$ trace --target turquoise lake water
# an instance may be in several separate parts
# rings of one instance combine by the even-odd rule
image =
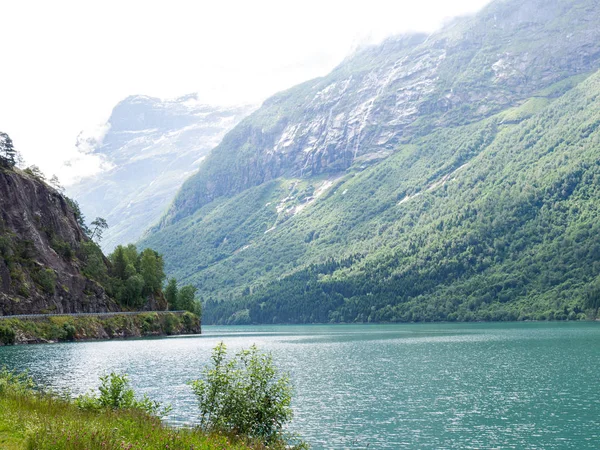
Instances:
[[[197,415],[195,400],[186,382],[198,377],[214,346],[222,339],[232,351],[255,343],[263,350],[271,351],[279,367],[290,373],[295,388],[293,429],[316,449],[368,448],[373,449],[445,448],[520,449],[600,449],[600,323],[505,323],[500,324],[443,324],[205,327],[202,336],[9,347],[0,347],[0,365],[29,370],[37,380],[60,390],[68,389],[75,395],[97,386],[99,376],[111,371],[128,372],[136,391],[174,406],[169,421],[176,424],[193,423]]]

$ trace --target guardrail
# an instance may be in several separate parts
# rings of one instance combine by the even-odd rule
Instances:
[[[182,314],[188,311],[177,310],[179,311],[146,311],[124,312],[116,312],[94,313],[72,313],[50,314],[37,314],[15,315],[5,315],[7,316],[0,315],[0,320],[5,319],[34,319],[38,318],[61,317],[83,317],[87,316],[98,317],[107,317],[123,315],[135,315],[148,313],[165,314],[171,313],[172,314]]]

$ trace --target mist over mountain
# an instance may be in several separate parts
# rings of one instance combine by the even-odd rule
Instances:
[[[112,250],[116,245],[136,242],[147,227],[158,220],[185,179],[195,172],[208,152],[219,143],[223,136],[256,107],[250,106],[219,107],[202,104],[195,93],[172,100],[166,100],[145,96],[131,96],[116,105],[107,124],[107,131],[99,146],[92,150],[94,154],[100,156],[107,169],[93,176],[84,178],[68,188],[69,195],[78,200],[85,216],[91,220],[96,217],[104,217],[110,225],[102,242],[103,249]]]

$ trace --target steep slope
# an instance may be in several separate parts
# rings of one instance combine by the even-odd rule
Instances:
[[[474,17],[458,20],[434,35],[402,37],[359,52],[328,76],[275,96],[228,134],[191,179],[186,182],[161,224],[142,242],[164,252],[168,272],[197,285],[206,301],[205,320],[278,322],[378,320],[426,320],[483,318],[578,317],[599,276],[593,226],[596,182],[594,155],[597,75],[583,82],[600,67],[599,21],[600,4],[585,0],[519,1],[507,0],[495,2]],[[573,208],[585,208],[587,216],[582,221]]]
[[[205,309],[207,322],[312,322],[557,319],[594,317],[600,298],[600,84],[600,72],[546,108],[518,124],[507,124],[501,115],[473,125],[430,134],[383,163],[344,181],[330,198],[277,232],[272,245],[260,242],[267,261],[288,260],[287,255],[301,254],[304,268],[265,285],[255,285],[232,302],[208,302]],[[464,165],[463,154],[474,154]],[[227,266],[241,270],[241,264]]]
[[[82,265],[75,255],[78,248],[88,240],[77,221],[76,215],[65,197],[35,177],[19,170],[0,167],[0,315],[43,313],[96,312],[119,311],[118,306],[106,294],[102,287],[82,274]]]
[[[305,176],[344,171],[359,157],[381,158],[412,137],[442,126],[454,126],[487,117],[530,97],[534,93],[564,78],[597,69],[600,56],[600,29],[597,25],[600,7],[597,2],[588,0],[506,0],[494,2],[475,17],[458,20],[431,36],[417,35],[400,37],[357,53],[324,78],[310,81],[270,98],[259,110],[236,127],[210,155],[195,176],[186,182],[163,221],[163,227],[192,214],[199,208],[217,198],[237,193],[281,176]]]
[[[93,177],[84,179],[68,188],[69,195],[78,200],[86,217],[104,217],[110,225],[102,243],[104,249],[111,250],[117,245],[136,241],[143,231],[158,220],[186,178],[195,171],[206,154],[217,145],[225,134],[255,108],[249,106],[231,107],[217,107],[201,104],[195,95],[190,95],[167,101],[144,96],[129,97],[115,107],[107,124],[109,129],[100,147],[94,150],[95,154],[101,155],[110,169]]]

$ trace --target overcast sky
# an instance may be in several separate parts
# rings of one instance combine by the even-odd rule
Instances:
[[[37,164],[49,175],[56,173],[67,183],[70,175],[61,168],[64,162],[76,156],[75,140],[81,130],[92,130],[106,122],[114,105],[129,95],[140,94],[170,98],[197,91],[201,100],[214,104],[259,103],[273,93],[328,72],[359,44],[377,42],[390,35],[408,31],[433,31],[450,17],[475,12],[490,0],[369,0],[365,1],[331,0],[285,1],[281,0],[199,1],[162,0],[40,1],[17,0],[0,2],[0,52],[2,59],[0,74],[0,130],[8,133],[29,164]]]

